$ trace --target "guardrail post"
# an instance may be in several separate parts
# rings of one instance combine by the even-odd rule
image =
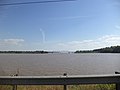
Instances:
[[[116,90],[120,90],[120,83],[116,83]],[[120,72],[115,71],[115,74],[120,74]]]
[[[120,83],[117,83],[116,86],[116,90],[120,90]]]
[[[17,85],[13,85],[13,90],[17,90]]]
[[[64,90],[67,90],[67,85],[64,85]]]

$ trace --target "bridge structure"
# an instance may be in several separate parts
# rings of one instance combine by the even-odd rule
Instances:
[[[91,84],[116,84],[116,90],[120,90],[120,74],[113,74],[111,75],[83,75],[67,76],[69,75],[65,76],[0,76],[0,85],[11,85],[13,86],[13,90],[17,90],[17,85],[62,85],[64,86],[64,90],[67,90],[67,85],[79,85],[83,84],[81,85],[86,84],[84,85]]]

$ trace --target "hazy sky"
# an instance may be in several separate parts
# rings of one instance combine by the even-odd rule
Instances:
[[[0,50],[58,50],[82,50],[99,48],[109,46],[116,45],[120,45],[120,4],[119,0],[75,0],[77,1],[65,2],[54,3],[34,4],[30,5],[8,6],[0,6]],[[0,2],[1,3],[25,2],[34,1],[32,0],[6,0],[6,2]],[[36,1],[46,1],[44,0],[33,0]]]

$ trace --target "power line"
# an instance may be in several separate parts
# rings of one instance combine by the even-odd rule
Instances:
[[[27,2],[15,3],[8,3],[0,4],[0,6],[7,6],[16,5],[20,5],[33,4],[46,3],[51,3],[58,2],[62,2],[73,1],[77,1],[75,0],[52,0],[50,1],[44,1],[32,2]]]

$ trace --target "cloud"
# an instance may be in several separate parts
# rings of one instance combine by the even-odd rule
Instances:
[[[78,41],[60,42],[49,42],[48,44],[48,42],[41,44],[42,43],[37,44],[31,43],[23,43],[26,41],[23,39],[1,39],[0,42],[0,49],[3,50],[53,50],[60,51],[58,50],[63,51],[68,51],[83,50],[89,50],[101,48],[106,47],[120,45],[120,36],[118,35],[106,35],[95,39],[91,39]]]
[[[120,45],[120,36],[116,35],[107,35],[103,36],[99,38],[92,40],[86,40],[78,41],[74,41],[63,43],[58,44],[58,48],[61,48],[63,50],[89,50],[93,49],[106,47],[111,46],[113,46]]]
[[[104,36],[98,39],[99,41],[112,43],[113,42],[120,42],[120,36],[116,35],[107,35],[105,36]]]
[[[0,40],[0,45],[9,46],[10,45],[14,46],[18,46],[22,44],[23,41],[24,43],[24,39],[2,39],[4,40]]]
[[[120,1],[118,0],[114,0],[110,3],[108,3],[108,5],[112,6],[116,6],[114,7],[119,6],[120,6]]]
[[[113,3],[114,6],[120,6],[120,4],[119,0],[118,1]]]
[[[8,16],[8,13],[10,6],[6,6],[8,7],[0,7],[0,25],[4,22],[5,18],[9,17]],[[1,1],[2,0],[0,0],[0,1]]]
[[[40,31],[42,35],[42,40],[44,44],[45,42],[45,37],[46,39],[45,33],[43,29],[40,29]]]
[[[58,20],[64,20],[69,19],[67,20],[72,19],[76,19],[83,18],[87,18],[91,16],[66,16],[68,17],[63,17],[53,18],[51,19]]]
[[[120,25],[116,25],[115,28],[120,30]]]
[[[70,16],[68,17],[63,17],[60,19],[73,19],[84,18],[89,17],[87,16]]]

